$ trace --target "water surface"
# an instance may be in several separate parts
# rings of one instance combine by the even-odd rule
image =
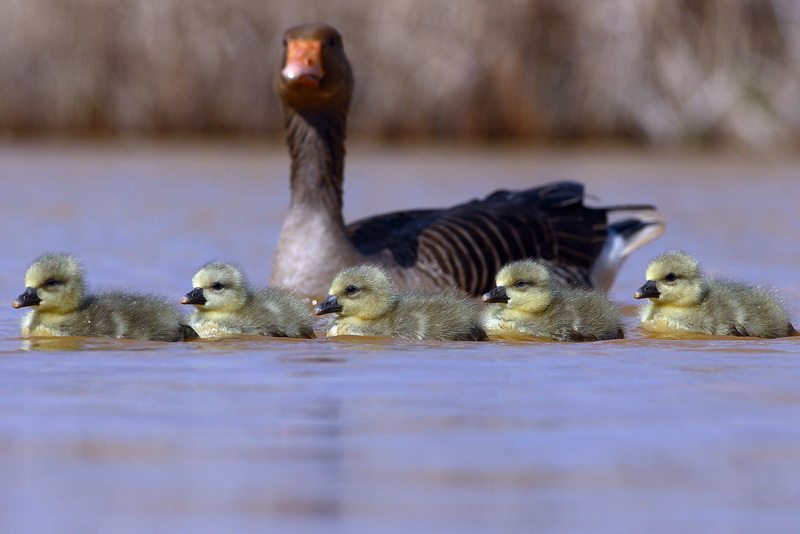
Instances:
[[[710,272],[773,285],[800,318],[800,289],[796,199],[800,197],[800,161],[713,157],[509,149],[478,150],[350,147],[344,208],[348,220],[388,210],[445,205],[483,195],[496,187],[519,188],[562,178],[584,181],[596,204],[654,203],[668,222],[668,232],[657,242],[636,253],[625,266],[610,294],[626,309],[629,339],[585,344],[497,342],[451,343],[349,338],[308,340],[248,339],[178,344],[101,339],[22,340],[18,336],[19,311],[9,304],[23,289],[23,272],[32,259],[46,251],[69,251],[83,257],[91,287],[123,286],[181,298],[198,266],[213,258],[239,261],[255,282],[264,283],[288,199],[288,160],[282,148],[257,145],[131,143],[99,146],[0,145],[4,198],[0,287],[8,305],[0,309],[0,532],[504,532],[796,532],[800,521],[800,338],[773,340],[719,338],[651,339],[636,331],[634,291],[643,282],[646,263],[661,251],[679,247],[697,255]]]

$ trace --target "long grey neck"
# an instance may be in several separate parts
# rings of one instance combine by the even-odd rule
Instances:
[[[291,110],[285,110],[287,139],[292,160],[291,175],[292,207],[301,206],[305,209],[323,209],[327,212],[335,215],[341,221],[345,127],[346,117],[331,118],[314,114],[304,114]]]
[[[291,203],[278,243],[270,278],[270,284],[299,289],[302,294],[324,296],[334,276],[342,267],[358,263],[361,258],[347,236],[342,215],[342,195],[345,119],[334,120],[313,115],[304,115],[289,109],[286,114],[287,140],[292,158],[291,179]]]

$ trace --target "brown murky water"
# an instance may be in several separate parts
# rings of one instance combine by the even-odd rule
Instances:
[[[27,341],[17,338],[19,313],[9,303],[22,290],[24,269],[41,252],[65,250],[83,257],[92,287],[126,286],[179,297],[189,289],[193,271],[212,257],[239,261],[254,281],[264,282],[288,198],[288,161],[282,147],[220,145],[0,146],[3,197],[0,284],[7,305],[0,308],[0,532],[466,532],[797,532],[800,518],[800,339],[647,339],[636,331],[632,293],[642,282],[647,260],[666,249],[683,248],[700,257],[708,271],[774,285],[800,319],[800,256],[798,252],[800,161],[568,151],[415,149],[390,150],[353,146],[347,168],[346,211],[348,219],[393,209],[451,204],[502,187],[517,188],[559,179],[583,180],[599,204],[655,202],[670,225],[665,236],[632,257],[611,293],[629,315],[630,339],[589,344],[412,342],[380,339],[248,340],[175,344],[73,338]]]

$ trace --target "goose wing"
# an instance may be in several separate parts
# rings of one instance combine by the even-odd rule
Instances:
[[[583,185],[575,182],[560,182],[518,192],[499,190],[482,200],[475,200],[446,209],[397,212],[365,219],[352,224],[347,228],[351,241],[362,254],[373,255],[388,250],[396,263],[402,267],[449,275],[455,279],[461,288],[474,295],[479,295],[494,287],[494,275],[506,262],[531,256],[546,261],[563,281],[578,285],[591,285],[590,276],[591,267],[601,250],[607,235],[606,209],[583,206]]]

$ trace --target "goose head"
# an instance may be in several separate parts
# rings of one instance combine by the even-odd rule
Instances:
[[[530,260],[523,260],[508,263],[497,273],[495,281],[498,286],[482,296],[484,302],[505,304],[507,309],[514,309],[531,313],[539,313],[548,307],[552,300],[552,278],[548,269],[540,263]]]
[[[329,297],[322,303],[315,308],[315,314],[339,313],[342,317],[355,317],[366,320],[378,318],[390,310],[395,298],[395,287],[387,272],[380,267],[369,265],[363,265],[344,269],[337,274],[333,281],[329,290]]]
[[[353,89],[353,76],[350,64],[345,54],[342,38],[336,28],[323,24],[305,24],[288,29],[284,34],[284,49],[281,63],[274,80],[274,89],[282,105],[298,112],[316,112],[327,109],[338,110],[346,115]]]
[[[650,263],[646,271],[646,283],[634,293],[634,298],[641,299],[648,298],[656,304],[683,306],[693,306],[702,300],[704,293],[704,285],[698,261],[690,255],[682,252],[668,252],[656,258]]]
[[[67,313],[74,311],[79,307],[84,298],[85,290],[84,276],[82,267],[75,257],[65,254],[46,254],[35,260],[28,269],[25,276],[26,289],[11,305],[16,308],[31,306],[36,306],[40,312]]]
[[[180,303],[194,305],[198,310],[209,311],[231,312],[240,309],[246,301],[248,293],[247,281],[240,268],[232,264],[218,261],[213,261],[201,267],[192,279],[193,289],[181,299]]]

